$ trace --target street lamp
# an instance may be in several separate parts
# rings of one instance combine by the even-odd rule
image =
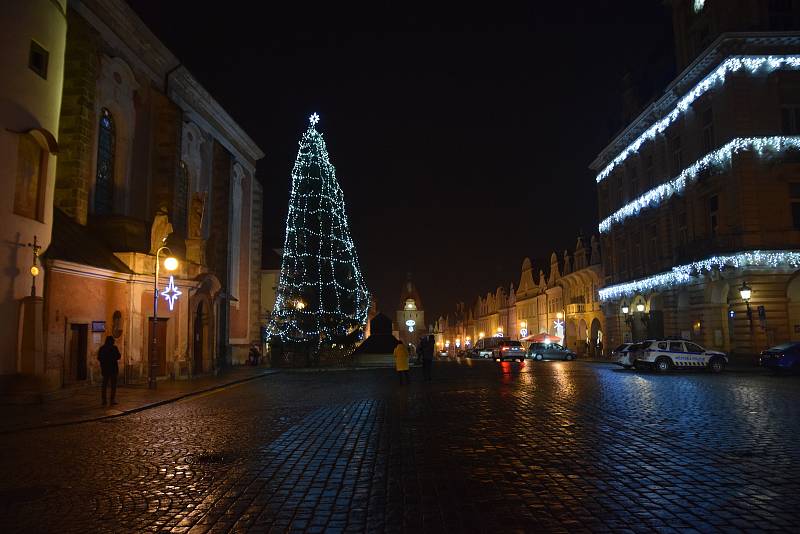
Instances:
[[[636,306],[636,308],[637,312],[641,313],[644,312],[645,308],[645,304],[641,302],[639,302]]]
[[[750,304],[750,300],[752,293],[752,289],[747,285],[746,281],[743,281],[742,285],[739,289],[741,299],[745,302],[747,311],[747,315],[751,328],[752,326],[752,312]]]
[[[153,323],[151,348],[149,361],[148,382],[148,389],[156,389],[156,378],[155,369],[157,365],[156,357],[157,349],[158,306],[158,298],[159,294],[158,285],[158,281],[160,266],[159,258],[162,251],[167,251],[170,255],[164,261],[164,268],[168,271],[173,271],[177,269],[179,264],[178,260],[171,255],[171,250],[166,246],[161,246],[156,253],[154,280]]]
[[[621,308],[622,313],[623,315],[627,315],[629,312],[629,307],[626,301],[623,301]]]

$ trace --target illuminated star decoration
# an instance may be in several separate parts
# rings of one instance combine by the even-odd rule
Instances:
[[[169,279],[169,283],[165,289],[161,294],[165,299],[168,303],[170,311],[172,311],[174,307],[174,304],[177,299],[182,293],[175,285],[174,281],[174,277],[171,275]]]
[[[316,112],[312,114],[309,119],[312,126],[314,126],[318,123],[320,119],[319,115]]]

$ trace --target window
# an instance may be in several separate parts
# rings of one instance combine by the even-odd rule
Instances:
[[[718,195],[712,195],[708,200],[709,228],[709,233],[711,237],[715,237],[718,235],[719,217],[718,211],[719,209],[719,200]]]
[[[683,169],[682,152],[681,144],[681,140],[680,136],[675,136],[671,142],[672,156],[673,174],[676,175],[680,173]]]
[[[688,226],[687,215],[685,211],[678,214],[678,233],[679,245],[686,245],[688,242]]]
[[[790,190],[791,208],[792,211],[793,227],[796,230],[800,230],[800,183],[789,183]]]
[[[40,45],[34,41],[31,41],[29,56],[29,68],[45,80],[47,79],[47,75],[49,56],[49,52]]]
[[[681,342],[670,342],[669,345],[669,351],[672,352],[684,352],[683,343]]]
[[[696,353],[703,353],[704,349],[698,345],[694,343],[689,342],[685,342],[686,350],[687,352]]]
[[[115,131],[113,118],[108,109],[102,108],[100,116],[98,136],[97,172],[94,193],[94,214],[109,214],[113,212],[114,180]]]
[[[654,166],[654,161],[653,154],[651,153],[645,156],[645,173],[646,187],[651,188],[655,185],[653,168]]]
[[[658,260],[658,248],[657,244],[658,236],[658,230],[657,225],[654,224],[650,226],[650,238],[649,245],[648,254],[650,261],[654,263]]]
[[[639,186],[639,179],[637,167],[637,163],[634,162],[630,165],[629,170],[630,192],[632,198],[636,198],[639,194],[640,189]]]
[[[46,182],[43,175],[46,168],[46,161],[47,153],[31,134],[21,134],[19,138],[16,180],[14,196],[14,213],[28,218],[43,221],[43,188]]]
[[[642,263],[642,256],[641,237],[639,233],[635,233],[633,237],[633,244],[632,269],[635,274],[640,274]]]
[[[800,107],[792,106],[784,106],[781,110],[781,131],[783,135],[797,135],[800,131]]]
[[[715,145],[714,143],[713,114],[711,106],[701,113],[702,129],[702,140],[704,153],[708,153],[712,151]]]
[[[667,350],[668,348],[668,343],[666,342],[658,342],[657,347],[660,350]]]

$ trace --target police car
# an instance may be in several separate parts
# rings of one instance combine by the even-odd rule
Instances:
[[[727,356],[721,352],[707,350],[693,342],[680,339],[660,339],[658,340],[647,340],[639,343],[634,355],[634,366],[639,367],[650,367],[659,372],[665,372],[675,368],[679,369],[688,368],[704,368],[714,373],[722,372],[728,362]]]

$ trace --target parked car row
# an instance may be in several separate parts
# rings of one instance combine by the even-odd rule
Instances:
[[[570,361],[576,359],[576,354],[570,350],[556,343],[532,343],[526,350],[520,341],[515,340],[505,337],[494,337],[479,339],[474,346],[465,353],[470,358],[493,359],[497,361],[521,361],[525,359],[544,360],[563,360]]]
[[[684,368],[704,368],[714,373],[722,372],[730,360],[725,353],[706,349],[694,342],[675,338],[654,339],[633,343],[624,343],[612,350],[612,357],[617,364],[625,368],[649,368],[661,372]],[[761,352],[759,359],[759,365],[777,372],[788,371],[800,371],[800,342],[787,342]]]

